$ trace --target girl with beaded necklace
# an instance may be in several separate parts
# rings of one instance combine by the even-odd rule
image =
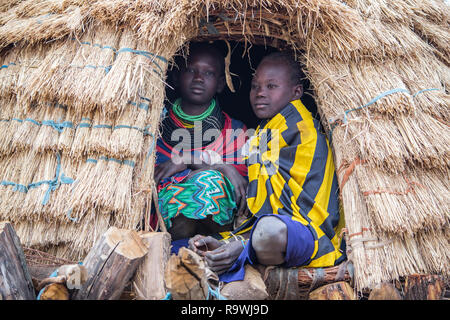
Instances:
[[[158,187],[159,209],[172,239],[180,241],[185,247],[189,238],[197,234],[212,235],[231,230],[235,217],[244,213],[246,207],[247,170],[239,152],[246,141],[246,127],[242,122],[231,118],[222,111],[215,96],[222,91],[225,85],[224,66],[224,59],[219,50],[209,44],[191,44],[189,56],[181,67],[176,81],[180,96],[169,109],[161,124],[161,136],[157,142],[157,153],[155,179]]]

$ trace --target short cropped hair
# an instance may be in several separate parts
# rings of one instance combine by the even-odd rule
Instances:
[[[189,56],[190,56],[197,52],[207,52],[213,56],[219,63],[219,67],[220,75],[223,75],[225,72],[225,62],[224,60],[225,58],[221,51],[215,46],[211,44],[203,42],[194,42],[190,44],[189,49]]]
[[[304,86],[304,81],[306,77],[299,62],[296,61],[294,57],[290,52],[282,51],[277,51],[270,54],[264,57],[262,61],[268,60],[282,63],[286,65],[289,69],[291,73],[290,75],[291,81],[293,85],[300,85]]]

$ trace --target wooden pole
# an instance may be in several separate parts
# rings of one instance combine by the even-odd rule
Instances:
[[[139,266],[133,281],[133,291],[135,292],[137,299],[144,300],[160,300],[164,298],[167,292],[164,280],[164,274],[168,260],[170,256],[170,251],[171,237],[169,233],[165,232],[149,232],[140,234],[140,236],[147,248],[147,252],[143,261]]]
[[[158,222],[159,226],[163,232],[167,232],[167,228],[166,227],[163,219],[161,214],[159,210],[158,199],[158,193],[156,188],[153,184],[152,188],[153,192],[153,196],[152,197],[154,202],[156,214],[157,214]]]
[[[9,222],[4,221],[0,223],[0,300],[32,300],[36,299],[35,292],[31,276],[30,276],[21,244],[19,239],[12,226]]]
[[[124,289],[133,276],[137,268],[147,252],[147,249],[136,231],[132,230],[119,229],[115,227],[111,227],[106,232],[97,242],[88,254],[83,264],[86,268],[88,273],[88,279],[81,288],[74,293],[73,300],[115,300],[119,299]]]

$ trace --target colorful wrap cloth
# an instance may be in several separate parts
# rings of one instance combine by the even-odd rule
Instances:
[[[190,219],[203,219],[212,214],[212,220],[221,225],[225,225],[230,224],[233,220],[236,204],[234,198],[234,187],[226,177],[218,171],[214,170],[205,170],[195,174],[184,182],[175,184],[171,184],[167,186],[159,192],[159,209],[168,230],[172,225],[171,220],[181,214]]]

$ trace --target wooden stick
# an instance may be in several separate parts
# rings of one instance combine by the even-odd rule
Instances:
[[[155,186],[153,184],[152,188],[153,192],[153,198],[155,206],[156,213],[158,218],[158,222],[163,232],[167,232],[167,228],[166,227],[163,219],[159,210],[158,203],[158,194]]]
[[[147,252],[143,261],[137,269],[133,282],[133,290],[139,300],[161,300],[166,296],[167,292],[165,287],[164,276],[165,269],[170,255],[170,251],[171,237],[169,233],[163,232],[148,232],[140,234],[140,236],[147,248]]]
[[[32,280],[26,262],[22,247],[19,239],[12,226],[9,222],[4,221],[0,223],[0,300],[34,300],[36,297]]]
[[[88,278],[80,290],[76,291],[73,297],[74,300],[114,300],[119,299],[125,287],[132,277],[148,250],[135,230],[119,229],[115,227],[111,227],[99,240],[94,246],[88,254],[84,262],[86,268],[88,273]]]

